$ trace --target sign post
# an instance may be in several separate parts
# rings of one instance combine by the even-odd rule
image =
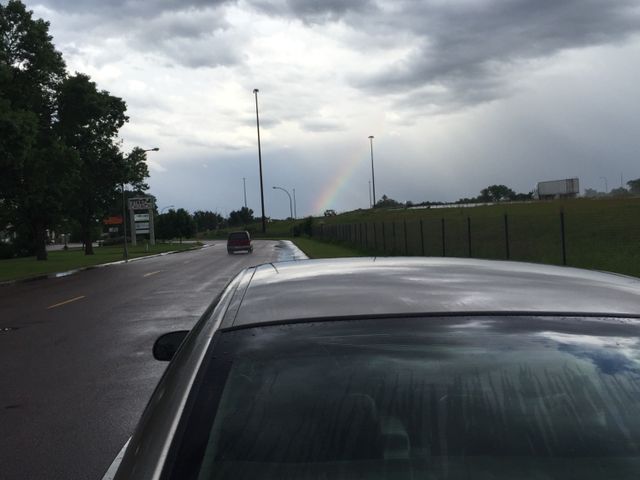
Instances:
[[[137,234],[149,234],[150,245],[155,245],[155,240],[153,224],[153,219],[154,199],[151,197],[140,197],[129,199],[129,205],[131,221],[132,235],[132,245],[137,245]],[[135,213],[136,210],[146,210],[148,213]]]

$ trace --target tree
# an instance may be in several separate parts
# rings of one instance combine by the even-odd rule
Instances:
[[[175,238],[179,238],[181,243],[183,238],[188,238],[193,236],[196,231],[196,225],[192,216],[183,208],[176,209],[178,210],[171,209],[165,214],[158,215],[155,226],[156,230],[156,236],[161,239],[165,240]]]
[[[155,232],[156,236],[160,239],[165,240],[171,239],[177,237],[177,229],[176,210],[170,209],[169,211],[163,214],[158,215],[155,219],[156,222],[155,227]]]
[[[393,199],[388,197],[387,195],[383,194],[382,196],[374,206],[374,208],[394,208],[401,207],[404,205],[399,202]]]
[[[179,238],[182,244],[182,238],[189,238],[193,236],[196,230],[194,221],[192,216],[183,208],[179,208],[176,212],[175,222],[176,221],[175,227],[177,236]]]
[[[214,230],[220,227],[224,222],[224,218],[219,213],[208,211],[197,211],[193,213],[193,218],[195,222],[197,231],[200,232],[208,230]]]
[[[228,225],[233,226],[246,225],[254,222],[253,210],[243,206],[240,210],[236,211],[230,211],[228,219]]]
[[[630,193],[635,194],[640,194],[640,177],[639,179],[631,180],[626,183],[629,188]]]
[[[622,187],[618,187],[620,188],[615,188],[610,190],[609,195],[613,197],[623,197],[631,195],[630,191]]]
[[[514,191],[508,187],[504,185],[492,185],[480,191],[480,199],[485,202],[498,202],[506,200],[512,200],[516,195]]]
[[[63,212],[63,200],[68,197],[71,188],[76,180],[77,156],[60,142],[54,128],[57,117],[57,93],[66,73],[61,54],[55,49],[48,31],[48,22],[33,19],[33,14],[19,1],[11,0],[5,5],[0,5],[0,172],[0,198],[5,214],[12,219],[12,223],[20,238],[26,233],[28,239],[23,242],[29,252],[35,251],[38,260],[46,260],[46,230],[55,226]]]
[[[118,194],[119,186],[125,183],[130,184],[139,192],[148,188],[142,181],[148,176],[145,151],[137,147],[128,156],[124,156],[120,150],[117,139],[118,131],[129,119],[125,114],[126,106],[123,100],[97,88],[87,75],[77,74],[64,80],[60,90],[58,114],[59,118],[58,131],[65,144],[73,148],[79,158],[79,180],[76,184],[69,206],[72,215],[82,227],[86,254],[93,254],[92,241],[92,229],[108,212],[110,206]]]

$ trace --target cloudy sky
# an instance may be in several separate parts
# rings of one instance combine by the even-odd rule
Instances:
[[[254,87],[259,89],[266,214],[278,218],[289,215],[286,193],[270,188],[274,185],[296,190],[298,216],[321,213],[326,207],[341,211],[368,206],[371,171],[368,135],[374,135],[376,192],[402,201],[449,200],[475,195],[488,184],[503,183],[518,191],[529,192],[538,181],[578,176],[583,188],[609,189],[640,175],[640,0],[27,0],[28,7],[50,22],[55,44],[63,53],[70,71],[86,72],[104,89],[127,100],[130,122],[121,132],[125,147],[161,148],[149,155],[151,192],[157,196],[159,205],[226,212],[243,206],[242,178],[246,177],[248,204],[257,214],[260,210]]]

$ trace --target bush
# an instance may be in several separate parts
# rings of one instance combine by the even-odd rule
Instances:
[[[8,243],[0,242],[0,259],[9,259],[15,257],[16,253],[14,246],[10,243]]]
[[[314,220],[312,216],[304,218],[304,221],[293,226],[292,232],[294,237],[298,237],[302,235],[313,236],[313,222]]]

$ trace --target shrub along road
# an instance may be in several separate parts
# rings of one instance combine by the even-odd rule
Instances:
[[[81,272],[68,277],[30,282],[0,287],[0,358],[2,385],[0,389],[0,476],[4,479],[99,479],[132,432],[152,391],[167,365],[152,359],[151,348],[156,337],[167,331],[191,328],[199,316],[231,278],[242,268],[259,263],[277,260],[280,252],[277,241],[255,241],[253,255],[240,254],[229,256],[222,241],[208,248]]]

